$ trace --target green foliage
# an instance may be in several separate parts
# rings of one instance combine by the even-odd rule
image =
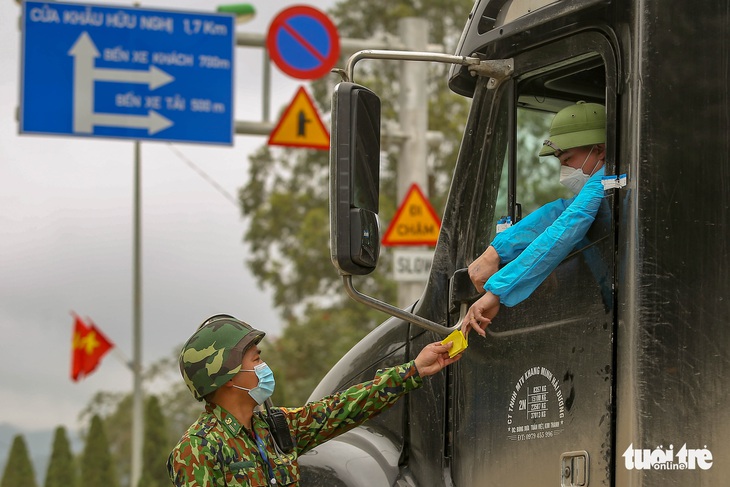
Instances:
[[[3,475],[0,481],[0,487],[37,487],[35,475],[24,437],[21,435],[15,435],[13,441]]]
[[[353,302],[343,292],[341,280],[331,263],[329,247],[329,160],[327,152],[262,147],[250,157],[249,178],[239,194],[243,214],[250,223],[244,238],[251,250],[246,263],[261,285],[272,289],[274,305],[284,320],[284,335],[274,342],[270,336],[262,345],[267,360],[276,373],[277,385],[274,401],[292,406],[302,403],[325,373],[350,347],[381,322],[386,316]],[[444,52],[453,52],[472,5],[472,0],[376,0],[363,9],[361,1],[346,0],[337,4],[331,13],[342,37],[391,39],[398,34],[398,19],[409,16],[426,18],[430,24],[429,42],[444,45]],[[447,66],[430,66],[426,82],[429,95],[429,129],[442,133],[442,142],[429,149],[427,164],[429,171],[429,197],[437,212],[442,213],[470,101],[449,92],[446,86]],[[398,78],[400,68],[397,62],[369,61],[358,65],[356,81],[371,88],[382,98],[383,127],[398,123],[398,93],[403,89]],[[395,176],[400,145],[384,142],[380,184],[381,192],[380,211],[381,225],[384,231],[397,206]],[[396,288],[389,275],[390,259],[384,255],[379,264],[379,271],[357,281],[358,288],[385,301],[395,302]],[[311,84],[314,98],[325,112],[329,107],[332,89],[337,80],[328,76]],[[343,57],[339,65],[346,65]]]
[[[165,481],[162,485],[168,485],[169,481],[164,467],[168,454],[181,435],[198,416],[202,408],[201,404],[194,399],[182,381],[178,366],[178,356],[182,343],[172,349],[170,355],[162,358],[146,367],[142,378],[146,388],[158,391],[155,406],[150,404],[151,398],[146,399],[142,478],[147,479],[145,475],[147,458],[156,456],[162,467]],[[101,418],[108,441],[108,447],[122,486],[128,486],[131,470],[132,393],[123,393],[99,391],[90,401],[80,415],[81,422],[89,422],[95,416]],[[91,432],[87,431],[82,435],[88,439]],[[160,445],[155,449],[150,442]]]
[[[169,441],[166,420],[157,397],[153,395],[146,400],[144,416],[145,422],[144,432],[143,451],[142,471],[138,487],[166,487],[170,483],[166,468],[166,461],[169,453],[174,445]]]
[[[274,304],[288,318],[292,316],[295,304],[314,296],[321,296],[331,293],[332,270],[326,245],[321,245],[328,240],[328,160],[325,152],[295,151],[272,151],[265,146],[250,158],[249,183],[239,192],[244,214],[251,219],[246,238],[251,247],[248,264],[261,283],[270,286],[274,292]]]
[[[182,381],[178,367],[178,355],[182,345],[174,348],[170,355],[153,363],[146,368],[143,379],[145,386],[160,391],[157,396],[158,405],[157,410],[163,418],[153,420],[152,427],[155,438],[160,437],[159,444],[158,458],[162,458],[163,467],[168,454],[181,435],[198,416],[202,408],[201,404],[194,399]],[[82,421],[87,421],[95,415],[101,417],[109,442],[109,449],[122,485],[127,485],[131,470],[132,394],[114,393],[101,391],[95,395],[80,415]],[[149,398],[146,403],[144,436],[146,443],[149,433],[148,428]],[[160,432],[156,428],[164,422],[165,426]],[[150,449],[149,456],[154,455]],[[142,455],[147,458],[147,452]],[[153,412],[154,416],[160,418]]]
[[[384,314],[362,306],[352,301],[344,301],[325,309],[311,305],[306,308],[300,318],[295,318],[288,323],[286,331],[277,341],[262,341],[262,355],[275,373],[276,385],[273,401],[277,404],[293,407],[303,405],[314,388],[325,374],[339,359],[344,352],[348,350],[386,318]]]
[[[162,358],[148,366],[145,371],[144,380],[145,385],[148,390],[155,390],[167,424],[168,442],[170,449],[176,444],[181,435],[198,416],[203,408],[202,403],[195,400],[181,378],[178,361],[179,352],[182,348],[182,343],[173,348],[170,355]]]
[[[567,189],[559,184],[560,163],[555,157],[539,157],[538,153],[547,134],[553,115],[549,113],[519,108],[517,112],[517,174],[516,201],[521,205],[523,217],[545,204],[558,198],[568,198],[572,196]],[[508,159],[506,155],[504,161],[505,166],[501,174],[500,186],[495,208],[494,223],[499,218],[509,213],[507,206],[508,188],[508,172],[506,168]]]
[[[78,483],[77,467],[64,426],[58,426],[55,431],[51,456],[47,471],[45,478],[44,487],[76,487]]]
[[[91,429],[95,423],[94,418],[100,420],[104,436],[105,449],[114,465],[116,474],[119,474],[119,479],[128,479],[131,474],[131,465],[130,460],[131,456],[132,416],[132,394],[114,393],[101,391],[94,395],[90,403],[81,415],[82,419],[91,417]],[[90,429],[85,436],[87,446],[92,439],[92,432]],[[84,484],[82,479],[81,487],[89,486],[92,484]]]
[[[443,43],[447,52],[453,52],[460,35],[474,2],[469,0],[370,0],[365,9],[361,1],[346,0],[336,4],[330,12],[336,21],[341,36],[346,37],[367,39],[385,33],[397,33],[399,19],[407,17],[420,17],[428,20],[430,27],[430,42]]]
[[[517,187],[518,201],[522,204],[524,216],[548,202],[560,197],[566,198],[572,196],[566,188],[559,184],[560,163],[555,157],[537,157],[546,136],[554,114],[520,109],[517,118],[518,127],[517,138],[518,170]]]
[[[182,381],[179,372],[174,382],[169,386],[167,390],[159,394],[161,407],[164,412],[167,426],[168,440],[168,444],[171,445],[166,452],[168,453],[180,438],[184,431],[196,420],[203,408],[204,403],[196,401]]]
[[[81,459],[81,472],[80,487],[117,487],[119,484],[116,473],[115,463],[110,452],[109,444],[102,420],[98,415],[93,415]]]

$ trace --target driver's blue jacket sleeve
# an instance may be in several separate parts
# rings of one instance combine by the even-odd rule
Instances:
[[[500,302],[510,307],[519,303],[528,297],[572,250],[586,234],[594,220],[604,194],[604,190],[601,181],[604,172],[603,168],[590,178],[577,196],[567,200],[557,200],[542,207],[496,236],[491,245],[496,249],[502,263],[507,263],[486,282],[484,289],[500,297]]]

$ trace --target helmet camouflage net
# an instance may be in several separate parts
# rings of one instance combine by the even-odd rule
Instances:
[[[230,380],[240,371],[244,353],[248,347],[261,341],[265,333],[254,329],[249,325],[229,315],[216,315],[206,320],[188,340],[182,348],[179,358],[179,365],[181,373],[186,385],[196,399],[200,401],[207,395],[213,392]]]
[[[605,107],[599,104],[580,101],[561,110],[554,117],[549,130],[549,137],[544,144],[538,156],[554,155],[558,150],[562,151],[573,148],[605,143],[606,137],[606,122]]]

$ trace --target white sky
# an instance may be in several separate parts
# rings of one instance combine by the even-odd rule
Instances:
[[[71,310],[94,321],[128,358],[132,358],[132,265],[133,143],[128,141],[19,135],[15,114],[19,100],[20,8],[13,0],[0,0],[0,229],[0,420],[25,432],[63,425],[76,430],[78,414],[97,390],[132,390],[131,372],[112,354],[107,355],[95,373],[77,384],[69,379],[72,324]],[[233,204],[183,162],[165,142],[142,143],[143,273],[143,364],[171,354],[205,317],[221,312],[231,313],[267,332],[277,334],[281,329],[268,292],[260,290],[244,263],[247,249],[241,241],[247,224]],[[248,155],[266,142],[265,137],[237,136],[233,148],[177,143],[175,147],[233,195],[246,183]],[[261,119],[261,49],[236,49],[236,120]],[[254,20],[238,29],[265,34],[273,17],[282,9],[299,1],[251,1],[258,12]],[[272,68],[272,117],[291,100],[301,83]],[[144,7],[177,10],[212,11],[215,3],[201,0],[157,0],[140,3]],[[327,10],[336,0],[310,0],[305,3]],[[127,3],[98,0],[89,3],[131,6]]]

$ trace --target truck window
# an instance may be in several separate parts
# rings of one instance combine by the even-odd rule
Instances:
[[[557,159],[553,157],[538,158],[538,154],[548,131],[554,113],[518,107],[516,113],[516,190],[515,199],[521,208],[521,213],[523,217],[546,203],[559,198],[567,198],[571,196],[568,190],[560,184],[558,180],[560,165]],[[503,159],[504,168],[501,173],[494,220],[491,228],[496,228],[498,221],[510,215],[508,204],[508,183],[509,173],[507,169],[509,160],[509,151]]]
[[[547,136],[550,124],[555,113],[561,109],[580,100],[605,104],[606,71],[599,53],[580,55],[573,63],[562,61],[553,71],[543,70],[536,74],[527,73],[513,81],[513,101],[509,110],[513,110],[514,132],[507,142],[508,147],[502,159],[503,166],[499,178],[499,191],[496,201],[491,230],[494,235],[498,223],[509,216],[513,223],[545,204],[559,198],[569,198],[574,196],[559,183],[560,164],[555,157],[537,157],[543,142]],[[508,146],[515,143],[514,167],[509,165],[512,152]],[[510,177],[514,178],[513,194],[510,195]],[[510,202],[515,202],[515,207],[510,209]]]

